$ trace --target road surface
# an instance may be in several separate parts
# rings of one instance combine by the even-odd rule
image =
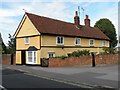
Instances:
[[[18,89],[16,88],[21,88],[21,90],[24,88],[24,89],[27,88],[25,89],[30,88],[35,88],[33,89],[38,88],[79,88],[79,90],[90,90],[88,89],[84,89],[77,86],[72,85],[60,82],[58,82],[50,80],[44,79],[42,78],[29,75],[28,75],[25,73],[20,71],[8,69],[3,69],[2,72],[2,80],[3,78],[2,83],[3,81],[2,86],[9,90],[10,88],[14,88]]]

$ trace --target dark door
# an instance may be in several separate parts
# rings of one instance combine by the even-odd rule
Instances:
[[[25,52],[27,51],[23,50],[21,52],[21,64],[24,65],[26,64],[26,53]]]

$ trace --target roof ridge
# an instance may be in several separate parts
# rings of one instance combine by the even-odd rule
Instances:
[[[57,21],[65,23],[72,24],[74,25],[74,23],[70,22],[63,21],[58,19],[51,18],[49,17],[41,16],[37,14],[25,12],[25,14],[31,14],[36,16],[45,18]]]

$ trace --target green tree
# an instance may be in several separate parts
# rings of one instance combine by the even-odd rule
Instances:
[[[9,38],[10,40],[8,42],[8,47],[9,51],[11,54],[15,54],[16,48],[16,41],[14,37],[9,34]]]
[[[95,23],[94,27],[98,27],[101,31],[109,37],[111,41],[110,42],[110,47],[115,47],[117,44],[117,39],[116,35],[117,37],[116,31],[114,26],[110,20],[106,18],[104,18],[99,20]]]
[[[7,54],[8,52],[7,48],[3,41],[2,42],[2,54]]]
[[[7,48],[3,41],[1,34],[0,32],[0,50],[2,54],[7,54]]]

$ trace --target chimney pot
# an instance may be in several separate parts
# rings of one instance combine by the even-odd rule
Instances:
[[[88,15],[86,15],[86,18],[84,20],[85,26],[90,27],[90,20]]]
[[[80,25],[80,22],[77,10],[75,13],[74,21],[75,25]]]
[[[89,19],[88,15],[86,15],[86,19]]]
[[[78,12],[77,11],[75,12],[76,16],[78,16]]]

